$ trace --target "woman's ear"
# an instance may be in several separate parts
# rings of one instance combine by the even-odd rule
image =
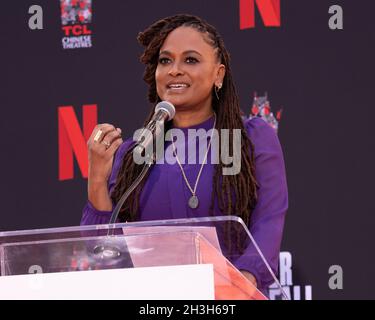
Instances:
[[[223,83],[225,75],[226,70],[225,65],[221,64],[220,64],[217,70],[217,73],[215,82],[215,86],[219,87],[219,86],[221,87]]]

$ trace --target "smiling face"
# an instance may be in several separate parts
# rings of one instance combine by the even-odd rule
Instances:
[[[203,34],[191,27],[179,27],[172,31],[165,40],[160,50],[158,63],[155,75],[156,84],[158,96],[163,100],[170,101],[176,108],[176,112],[183,109],[208,109],[212,108],[212,94],[213,86],[222,84],[225,72],[225,66],[218,61],[215,49],[205,41]]]

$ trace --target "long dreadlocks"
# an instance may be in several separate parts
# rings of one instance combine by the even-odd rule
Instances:
[[[161,101],[157,94],[155,76],[155,72],[158,64],[159,52],[164,41],[170,32],[179,27],[190,27],[202,33],[204,38],[216,51],[218,60],[226,67],[226,71],[222,88],[219,92],[219,99],[216,98],[213,89],[213,108],[217,115],[216,130],[225,129],[230,129],[229,150],[233,151],[233,129],[241,129],[241,171],[236,175],[222,175],[223,163],[215,164],[210,210],[211,216],[214,205],[214,199],[218,198],[218,206],[223,213],[229,215],[236,215],[242,218],[247,225],[256,202],[257,196],[257,185],[255,177],[254,154],[254,146],[248,137],[240,115],[239,99],[234,84],[230,67],[230,57],[219,34],[214,27],[198,17],[184,14],[180,14],[163,19],[156,22],[139,34],[137,40],[145,49],[140,59],[145,65],[144,81],[149,85],[148,98],[152,106],[151,111],[144,123],[144,127],[151,120],[155,105]],[[126,152],[111,197],[116,204],[126,189],[130,186],[141,171],[143,166],[135,163],[131,152]],[[124,204],[120,213],[120,221],[134,221],[138,220],[139,197],[147,178],[137,187]],[[169,129],[169,125],[165,125],[165,132]]]

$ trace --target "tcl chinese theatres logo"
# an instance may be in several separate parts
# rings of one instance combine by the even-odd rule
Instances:
[[[61,16],[62,29],[64,34],[62,41],[63,48],[65,49],[88,48],[92,47],[92,32],[89,27],[92,20],[92,0],[60,0]]]

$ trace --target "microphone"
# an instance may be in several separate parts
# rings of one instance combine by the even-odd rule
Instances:
[[[155,112],[153,117],[149,123],[149,126],[154,121],[162,121],[164,122],[165,120],[169,121],[173,119],[175,115],[175,108],[173,104],[167,101],[160,101],[155,107]]]
[[[154,154],[152,144],[155,138],[157,141],[157,137],[162,133],[160,129],[164,123],[173,119],[175,115],[175,108],[172,103],[167,101],[163,101],[158,103],[155,107],[155,111],[153,116],[151,120],[143,130],[142,130],[133,150],[134,158],[137,159],[141,159],[143,151],[145,150],[145,159],[152,160]],[[151,154],[147,153],[151,151]]]
[[[161,125],[166,121],[172,120],[175,114],[175,107],[170,102],[162,101],[156,105],[154,114],[151,120],[143,130],[133,150],[139,157],[145,149],[147,153],[149,145],[153,142],[153,137],[155,132],[155,139],[161,132]],[[118,259],[125,250],[120,250],[116,243],[116,238],[111,237],[113,234],[114,228],[109,228],[107,238],[103,243],[94,247],[93,252],[96,257],[107,260]],[[113,211],[110,220],[109,225],[115,224],[121,208],[126,200],[143,179],[150,168],[153,162],[149,161],[143,168],[141,172],[129,188],[124,192]],[[153,160],[153,148],[151,148],[152,152],[152,157],[148,158]]]

